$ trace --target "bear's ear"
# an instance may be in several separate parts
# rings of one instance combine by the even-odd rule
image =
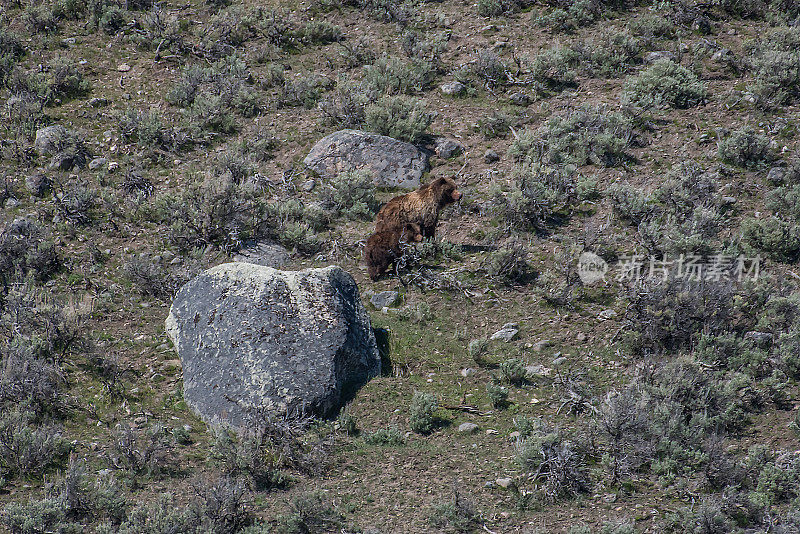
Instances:
[[[435,184],[439,186],[443,186],[447,184],[447,178],[443,176],[442,176],[435,181]]]

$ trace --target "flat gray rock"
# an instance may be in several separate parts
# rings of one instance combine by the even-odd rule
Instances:
[[[511,342],[517,335],[519,331],[518,324],[516,323],[507,323],[498,331],[493,334],[490,338],[490,340],[500,340],[506,342]]]
[[[240,262],[244,262],[278,269],[285,265],[290,259],[290,253],[283,247],[274,243],[266,242],[257,242],[247,246],[234,255],[234,261]]]
[[[316,143],[304,160],[304,164],[325,178],[332,178],[340,173],[356,170],[365,170],[371,172],[375,186],[388,188],[415,189],[420,186],[423,173],[429,169],[428,156],[414,145],[378,134],[353,130],[341,130],[325,137]]]
[[[40,155],[54,154],[60,150],[62,140],[66,137],[67,131],[65,127],[61,125],[52,125],[37,130],[35,134],[35,139],[34,144],[35,148]]]
[[[399,294],[397,291],[387,290],[375,294],[370,297],[370,302],[376,309],[380,310],[386,307],[390,307],[396,305],[399,298]]]
[[[464,146],[459,142],[455,140],[443,137],[438,137],[435,142],[435,146],[434,148],[436,155],[443,159],[447,159],[461,154],[464,150]]]
[[[348,273],[336,266],[302,271],[284,271],[242,262],[219,265],[206,271],[182,287],[176,295],[166,322],[166,329],[182,362],[185,401],[208,425],[241,428],[249,423],[255,411],[279,416],[297,408],[325,416],[331,415],[360,387],[380,372],[380,357],[368,315],[361,303],[356,283]]]
[[[458,428],[458,432],[463,433],[473,433],[477,431],[479,427],[478,426],[478,425],[470,422],[466,422],[461,424]]]

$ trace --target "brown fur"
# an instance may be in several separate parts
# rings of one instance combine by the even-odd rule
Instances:
[[[425,185],[414,191],[391,199],[381,208],[376,217],[376,233],[394,228],[401,228],[406,224],[411,223],[419,225],[422,235],[427,238],[434,237],[440,210],[447,205],[458,201],[462,196],[453,180],[445,177],[441,177]]]
[[[368,274],[373,281],[377,280],[388,268],[390,264],[402,256],[401,243],[420,242],[422,238],[419,226],[415,224],[408,224],[401,228],[395,228],[374,233],[367,241],[364,255],[368,268]]]

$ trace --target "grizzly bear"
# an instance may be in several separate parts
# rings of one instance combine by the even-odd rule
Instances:
[[[376,232],[402,227],[410,222],[419,225],[422,235],[427,238],[434,237],[440,210],[445,206],[459,200],[462,196],[453,180],[442,176],[412,192],[392,198],[381,208],[376,217]]]
[[[375,232],[367,241],[364,255],[368,268],[368,274],[373,281],[377,280],[387,269],[390,264],[402,256],[401,244],[422,241],[422,236],[418,225],[411,223],[401,228],[397,228]]]

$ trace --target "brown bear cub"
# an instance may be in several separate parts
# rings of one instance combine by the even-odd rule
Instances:
[[[405,225],[411,223],[419,225],[423,237],[430,238],[434,237],[440,210],[447,205],[459,201],[462,196],[453,180],[445,177],[441,177],[425,185],[414,191],[391,199],[381,208],[376,217],[376,233],[394,228],[401,228]]]
[[[368,268],[368,274],[373,281],[377,280],[388,268],[392,263],[402,256],[401,244],[423,241],[419,226],[415,224],[407,224],[403,227],[380,231],[373,234],[367,241],[364,255]]]

